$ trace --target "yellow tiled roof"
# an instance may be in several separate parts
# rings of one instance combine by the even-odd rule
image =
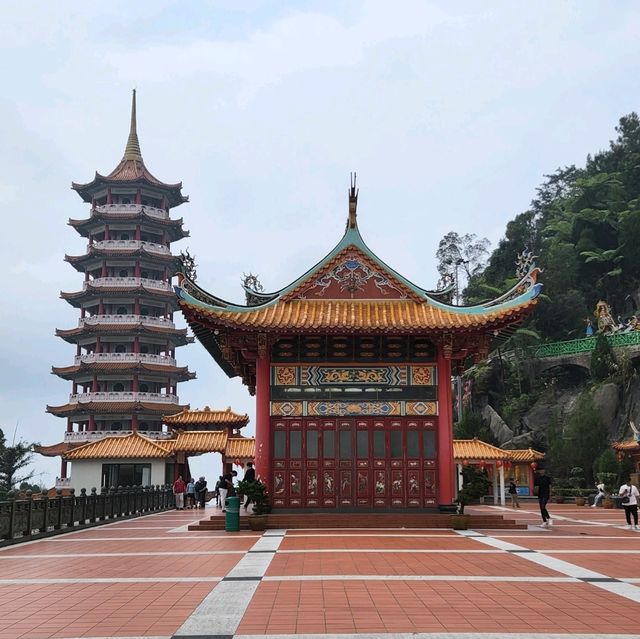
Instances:
[[[538,461],[544,459],[545,457],[544,453],[542,453],[533,449],[529,448],[530,449],[510,450],[506,451],[509,455],[511,461],[516,463],[520,463]]]
[[[255,438],[229,438],[228,440],[225,454],[227,458],[253,459],[255,456]]]
[[[536,299],[517,306],[479,314],[454,312],[439,308],[427,302],[419,303],[412,300],[293,300],[247,311],[232,311],[224,309],[204,308],[181,301],[182,308],[219,322],[224,325],[244,329],[248,328],[303,330],[320,330],[329,329],[383,331],[392,328],[407,330],[472,329],[521,319],[522,313],[536,304]]]
[[[176,439],[167,441],[165,445],[175,452],[184,452],[188,453],[205,452],[219,452],[223,453],[227,444],[228,434],[226,430],[220,431],[180,431]]]
[[[84,445],[69,451],[64,455],[67,460],[133,458],[166,458],[172,454],[169,446],[153,441],[135,432],[128,435],[107,437]]]
[[[183,410],[182,412],[163,417],[163,422],[170,426],[199,425],[223,425],[227,424],[235,427],[244,426],[248,423],[249,419],[248,415],[240,415],[232,411],[230,407],[225,410],[213,410],[206,406],[201,410],[196,409],[192,410]]]
[[[506,451],[496,447],[477,439],[470,440],[453,440],[454,459],[509,460],[511,451]]]

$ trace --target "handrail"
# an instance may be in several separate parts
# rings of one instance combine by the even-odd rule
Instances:
[[[595,348],[596,340],[595,336],[586,338],[548,343],[530,347],[527,351],[527,355],[532,358],[561,357],[591,352]],[[616,348],[640,345],[640,331],[629,331],[631,332],[617,333],[605,336],[611,347]]]
[[[147,513],[167,510],[174,507],[174,496],[170,486],[135,487],[102,488],[100,493],[93,487],[89,493],[83,487],[78,496],[72,488],[68,490],[57,489],[55,497],[49,497],[47,493],[34,495],[30,490],[26,491],[26,497],[18,498],[14,491],[9,492],[5,501],[0,501],[0,546],[58,534],[74,529],[97,525],[119,519],[137,516]]]

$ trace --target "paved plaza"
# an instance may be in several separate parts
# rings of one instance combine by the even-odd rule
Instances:
[[[391,638],[552,637],[640,636],[640,533],[625,529],[623,511],[553,504],[554,525],[549,531],[538,527],[537,505],[531,502],[515,513],[519,521],[529,524],[528,530],[469,530],[411,529],[271,530],[261,533],[188,532],[187,525],[202,517],[202,511],[166,512],[0,549],[0,639],[143,637],[284,637],[349,636]],[[469,511],[513,514],[514,510],[483,505]]]

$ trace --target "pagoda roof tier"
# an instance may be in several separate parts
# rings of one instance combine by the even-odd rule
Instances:
[[[535,306],[542,285],[536,282],[540,271],[535,265],[506,293],[493,300],[473,306],[456,306],[440,300],[441,292],[431,292],[412,283],[381,260],[364,242],[357,225],[357,191],[353,183],[349,195],[349,214],[346,231],[336,246],[314,266],[287,286],[272,293],[245,286],[246,305],[231,303],[202,289],[186,276],[179,274],[179,285],[175,287],[181,310],[194,333],[229,376],[241,375],[248,386],[254,386],[256,350],[268,346],[270,340],[297,335],[400,335],[419,334],[440,343],[450,358],[462,360],[471,355],[486,356],[489,338],[522,322]]]
[[[94,232],[101,229],[106,224],[112,224],[126,222],[139,224],[150,230],[168,233],[170,241],[176,241],[189,236],[189,231],[183,229],[183,218],[171,219],[168,214],[163,210],[139,204],[110,204],[96,207],[92,209],[90,217],[82,219],[69,219],[68,224],[77,230],[80,235],[87,238]]]
[[[157,300],[172,302],[172,307],[175,308],[178,304],[174,293],[170,290],[164,290],[157,288],[147,287],[143,282],[136,285],[108,286],[93,286],[90,281],[85,283],[86,287],[82,291],[72,292],[60,292],[60,297],[79,309],[83,303],[94,300],[100,297],[115,297],[119,298],[137,296]]]
[[[152,440],[136,432],[127,435],[107,437],[79,446],[67,452],[64,456],[66,460],[109,459],[154,458],[167,458],[173,454],[171,448],[165,445],[165,440],[160,441]]]
[[[56,335],[69,343],[75,344],[80,340],[92,336],[121,335],[136,335],[157,336],[169,338],[178,346],[193,342],[193,338],[187,334],[187,329],[179,329],[168,326],[158,325],[157,326],[146,324],[141,321],[140,322],[107,324],[109,323],[85,324],[80,327],[72,329],[56,329]]]
[[[166,440],[166,445],[174,452],[184,452],[189,454],[215,452],[224,452],[229,439],[227,430],[218,430],[216,431],[178,431],[175,439]]]
[[[112,414],[129,413],[145,413],[161,415],[172,414],[173,411],[178,412],[189,408],[189,405],[181,405],[177,404],[169,405],[162,403],[130,401],[114,401],[94,401],[69,403],[59,406],[51,406],[47,405],[47,412],[60,417],[65,417],[77,415],[86,415],[98,413]]]
[[[146,373],[159,376],[177,381],[188,381],[196,378],[196,373],[189,371],[187,366],[182,367],[140,362],[97,362],[85,362],[65,367],[52,367],[52,373],[64,379],[72,381],[88,374],[99,374],[103,376],[117,376],[128,373]]]
[[[195,427],[192,429],[197,431],[197,427],[210,426],[216,429],[226,426],[234,428],[240,428],[246,426],[249,421],[248,415],[240,415],[232,411],[230,407],[225,410],[213,410],[206,406],[203,410],[196,409],[188,410],[163,417],[163,422],[169,426],[183,428]]]
[[[108,185],[112,186],[123,185],[129,186],[138,184],[151,187],[162,192],[167,198],[171,206],[176,206],[188,201],[188,197],[181,194],[182,183],[168,184],[161,181],[151,174],[145,165],[142,157],[137,134],[136,107],[136,92],[134,88],[132,99],[130,131],[122,160],[110,174],[104,176],[96,172],[94,179],[87,184],[72,183],[72,187],[86,202],[91,202],[96,192]]]
[[[41,445],[33,447],[35,452],[44,456],[50,457],[54,457],[66,454],[71,449],[79,446],[80,444],[76,443],[66,442],[60,442],[55,444],[46,446]]]
[[[230,437],[227,442],[225,453],[225,457],[227,461],[235,459],[248,460],[246,459],[253,460],[255,457],[255,438],[238,437],[234,438]]]
[[[145,249],[144,247],[134,248],[130,248],[106,249],[89,246],[86,254],[75,256],[65,255],[64,259],[74,267],[78,272],[84,272],[91,263],[106,259],[121,259],[142,258],[146,259],[150,262],[163,266],[170,265],[174,267],[173,272],[175,273],[180,262],[180,257],[167,253],[163,254],[155,251]]]

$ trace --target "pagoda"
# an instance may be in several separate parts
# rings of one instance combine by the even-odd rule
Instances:
[[[61,297],[80,311],[78,327],[55,331],[58,336],[76,346],[75,360],[71,366],[53,367],[52,373],[73,383],[69,400],[63,405],[47,406],[47,412],[66,419],[64,443],[39,451],[45,454],[64,454],[71,446],[108,436],[129,434],[138,431],[153,438],[163,437],[162,416],[180,412],[189,407],[178,404],[177,383],[196,377],[187,368],[176,365],[175,348],[193,341],[185,329],[176,328],[172,318],[178,304],[171,286],[171,279],[179,269],[180,258],[171,253],[171,244],[187,236],[182,219],[171,218],[171,209],[189,201],[181,192],[182,184],[167,184],[154,177],[145,166],[137,136],[136,94],[133,90],[130,130],[122,160],[112,172],[105,176],[97,173],[91,182],[84,184],[73,183],[72,187],[91,208],[89,218],[69,220],[69,224],[89,242],[84,255],[64,257],[76,270],[84,274],[82,289],[76,292],[61,293]],[[68,484],[66,462],[63,456],[60,485]]]
[[[444,302],[442,292],[430,292],[410,282],[375,255],[364,242],[357,224],[358,193],[353,179],[350,190],[346,230],[341,240],[323,259],[289,285],[273,293],[265,293],[260,286],[245,284],[246,304],[232,304],[202,289],[186,275],[180,275],[176,291],[181,309],[195,335],[229,377],[239,376],[256,399],[256,472],[269,486],[274,510],[393,510],[429,508],[451,509],[456,478],[453,449],[452,372],[460,370],[469,359],[479,361],[488,356],[490,340],[521,322],[534,309],[541,285],[536,282],[539,271],[533,264],[513,288],[495,300],[465,308]]]

